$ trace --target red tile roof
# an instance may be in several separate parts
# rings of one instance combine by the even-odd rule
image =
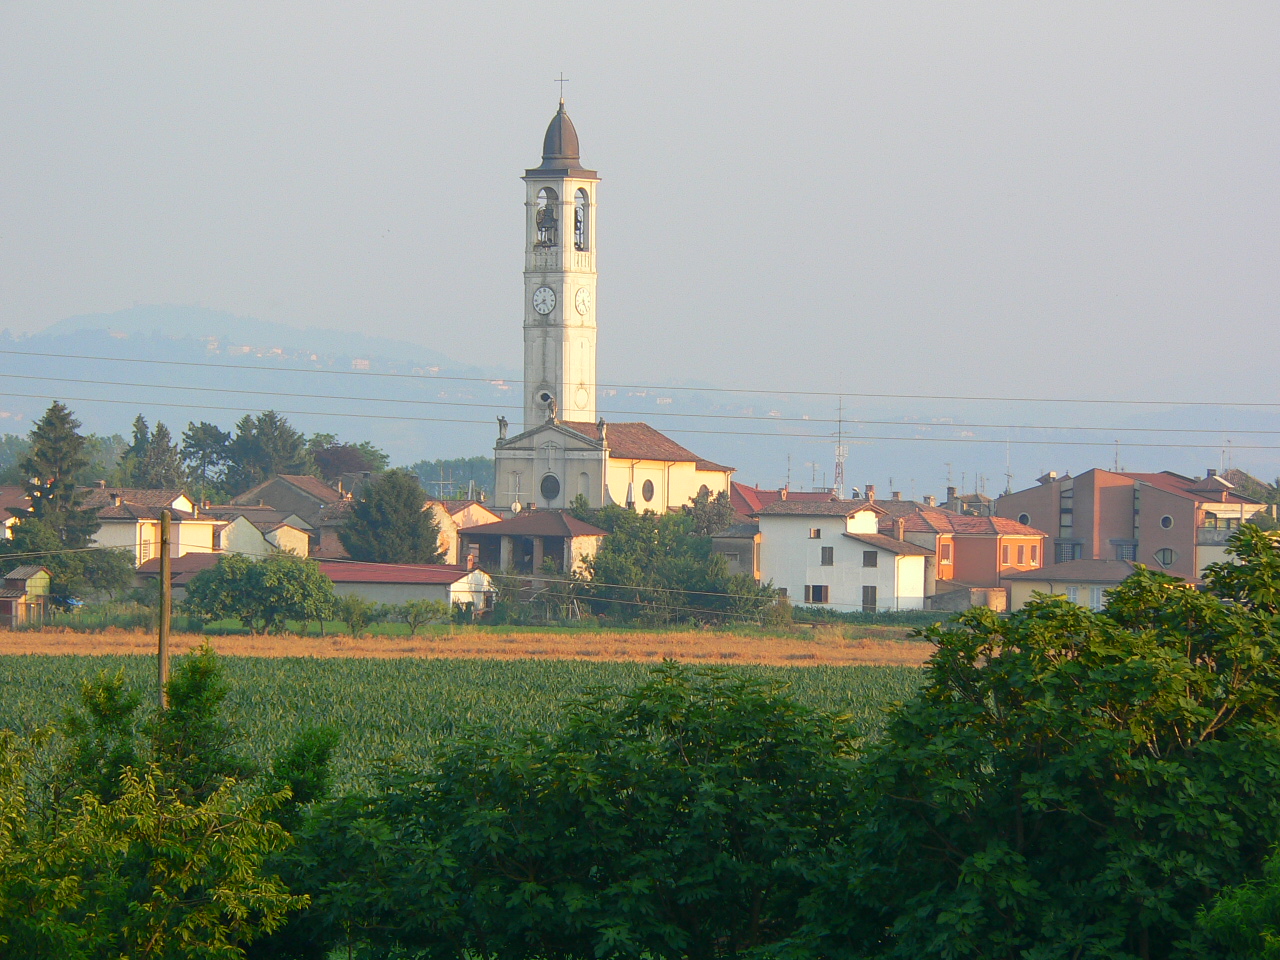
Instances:
[[[1230,491],[1224,484],[1222,499],[1216,494],[1206,493],[1206,484],[1212,485],[1212,481],[1197,480],[1167,471],[1157,473],[1122,472],[1120,475],[1145,483],[1169,493],[1200,502],[1222,502],[1238,504],[1257,504],[1258,500]]]
[[[276,481],[283,481],[320,502],[326,504],[341,500],[343,495],[319,478],[305,475],[279,475],[266,480],[233,499],[233,504],[254,504],[262,498],[259,492]]]
[[[785,500],[776,500],[753,513],[759,516],[825,516],[848,517],[858,512],[870,510],[880,514],[885,513],[878,503],[865,500],[794,500],[789,497]]]
[[[891,537],[878,534],[861,533],[857,534],[847,532],[842,535],[851,539],[869,544],[899,555],[924,556],[934,556],[933,550],[905,541],[898,540]]]
[[[472,570],[465,565],[387,564],[349,561],[319,560],[320,569],[333,583],[410,584],[451,584],[467,576]]]
[[[1080,559],[1047,566],[1042,568],[1004,574],[1003,579],[1035,582],[1062,583],[1078,582],[1091,583],[1119,583],[1133,573],[1133,564],[1120,560],[1104,560]]]
[[[0,490],[0,521],[18,516],[12,511],[29,509],[31,504],[23,486],[9,485],[1,485]]]
[[[607,422],[605,437],[611,458],[619,459],[652,460],[667,462],[690,462],[707,465],[698,469],[723,470],[733,470],[703,459],[647,424],[642,422]],[[600,441],[599,422],[561,421],[560,425],[596,442]]]
[[[731,481],[730,500],[735,511],[744,516],[753,515],[765,506],[782,498],[782,489],[763,489],[733,481]],[[828,501],[837,499],[833,493],[822,491],[793,491],[787,490],[787,500],[808,501]]]
[[[570,537],[595,536],[607,536],[606,531],[578,519],[568,512],[560,510],[526,510],[509,519],[462,528],[458,532],[469,536],[492,535]]]
[[[904,532],[950,534],[968,536],[992,536],[1009,535],[1043,537],[1048,536],[1042,531],[1006,518],[977,516],[961,514],[943,508],[923,506],[912,501],[882,501],[877,503],[885,509],[887,516],[881,518],[879,525],[881,532],[892,532],[894,521],[900,519],[904,522]]]

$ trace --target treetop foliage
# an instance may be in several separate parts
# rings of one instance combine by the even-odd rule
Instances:
[[[440,543],[440,527],[432,512],[423,510],[427,498],[416,476],[406,470],[397,469],[386,472],[367,485],[356,500],[347,521],[339,532],[339,538],[353,560],[383,563],[440,563],[446,554]]]

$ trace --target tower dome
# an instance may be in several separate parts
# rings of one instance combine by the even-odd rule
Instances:
[[[541,166],[527,171],[527,175],[545,174],[551,172],[591,177],[595,178],[595,172],[586,170],[581,166],[579,142],[575,128],[565,109],[564,99],[561,99],[556,113],[549,124],[544,137]]]

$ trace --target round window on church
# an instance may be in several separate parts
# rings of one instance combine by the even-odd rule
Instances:
[[[543,498],[548,501],[554,501],[559,495],[561,490],[561,486],[560,482],[556,476],[552,474],[547,474],[541,479],[540,490]]]
[[[645,480],[642,486],[642,495],[645,502],[651,502],[653,498],[655,490],[653,482],[650,480]]]

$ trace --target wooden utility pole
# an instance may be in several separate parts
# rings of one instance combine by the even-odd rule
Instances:
[[[172,592],[171,573],[170,540],[171,512],[168,508],[161,510],[159,567],[160,595],[158,638],[158,708],[162,713],[166,708],[166,688],[169,677],[169,642]]]

